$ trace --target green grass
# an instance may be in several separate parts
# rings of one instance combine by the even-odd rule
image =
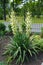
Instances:
[[[1,23],[6,21],[4,21],[4,20],[0,20]]]
[[[34,17],[33,19],[32,17],[32,22],[35,23],[43,23],[43,17],[39,18]]]
[[[32,23],[43,23],[43,17],[38,18],[34,17],[32,19]],[[24,20],[23,17],[20,17],[18,18],[22,20],[18,20],[22,22]]]
[[[33,17],[32,19],[32,23],[43,23],[43,17],[39,18]],[[19,17],[18,20],[22,22],[23,21],[24,21],[23,17]],[[6,22],[4,20],[0,20],[0,22]]]
[[[5,20],[0,20],[0,22],[5,22]],[[6,22],[9,22],[7,18]]]

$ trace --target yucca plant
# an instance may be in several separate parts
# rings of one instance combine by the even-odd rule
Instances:
[[[26,60],[30,58],[28,57],[31,56],[34,54],[36,57],[36,53],[37,54],[39,50],[38,46],[37,46],[33,44],[32,43],[29,37],[26,37],[28,36],[24,33],[17,32],[14,38],[12,40],[11,38],[11,43],[7,45],[9,46],[6,47],[6,52],[4,53],[7,57],[7,63],[8,63],[14,60],[15,58],[17,64],[18,63],[22,63]]]
[[[14,60],[16,60],[16,63],[19,63],[17,64],[22,63],[26,60],[30,58],[28,57],[31,56],[34,54],[36,57],[37,52],[38,54],[39,48],[37,45],[32,44],[32,41],[30,39],[30,23],[32,22],[29,21],[30,17],[28,15],[27,17],[29,18],[26,18],[26,22],[25,23],[23,22],[20,23],[20,21],[18,26],[18,22],[16,21],[16,17],[14,20],[15,15],[14,17],[14,13],[13,11],[13,16],[11,16],[11,20],[12,22],[11,23],[12,29],[14,36],[11,40],[11,43],[7,45],[9,46],[6,47],[6,50],[4,54],[5,55],[7,56],[7,63],[9,63],[13,61]],[[12,17],[13,17],[13,18],[12,19]]]

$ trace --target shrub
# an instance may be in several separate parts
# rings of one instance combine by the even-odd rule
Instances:
[[[31,43],[36,45],[41,49],[39,50],[43,51],[43,38],[40,37],[40,35],[32,35],[30,38],[30,40],[33,42]]]
[[[40,35],[33,35],[29,38],[32,40],[36,40],[34,41],[39,40],[41,39]]]
[[[19,22],[19,26],[18,23],[18,22],[14,15],[14,11],[13,14],[11,16],[11,23],[12,29],[14,36],[12,40],[11,38],[11,43],[7,45],[9,46],[6,47],[6,50],[4,54],[5,55],[7,56],[7,63],[9,63],[13,61],[14,60],[16,60],[16,63],[20,64],[18,63],[22,63],[26,60],[30,58],[28,57],[31,56],[35,55],[36,57],[36,55],[39,51],[39,47],[37,45],[33,44],[32,45],[32,40],[30,38],[30,27],[31,23],[29,13],[28,13],[26,18],[25,23]],[[15,19],[14,20],[14,18],[15,18]]]
[[[4,35],[5,33],[6,26],[2,23],[0,23],[0,35]]]
[[[39,42],[40,47],[42,50],[43,52],[43,39],[40,39]]]
[[[24,33],[17,32],[15,36],[12,40],[10,44],[9,43],[4,54],[7,56],[7,63],[11,62],[14,58],[16,61],[16,63],[19,63],[17,64],[22,63],[28,59],[29,59],[29,56],[33,57],[31,56],[35,55],[36,57],[36,53],[37,54],[39,50],[38,46],[37,46],[33,44],[32,43],[29,37],[26,37],[28,36]]]

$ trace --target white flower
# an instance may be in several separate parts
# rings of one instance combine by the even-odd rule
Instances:
[[[15,18],[15,12],[12,11],[11,13],[11,17],[10,22],[11,20],[11,25],[13,33],[13,34],[17,34],[16,33],[19,29],[19,32],[22,32],[23,30],[22,26],[23,22],[26,23],[23,25],[26,25],[26,34],[29,35],[30,33],[31,21],[29,12],[27,12],[27,15],[25,20],[26,21],[21,22],[21,18],[18,16],[19,17],[16,16]]]
[[[27,12],[26,21],[26,34],[29,35],[31,31],[31,28],[30,30],[31,26],[31,21],[29,12]]]

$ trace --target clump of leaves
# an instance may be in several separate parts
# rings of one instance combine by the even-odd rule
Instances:
[[[34,55],[32,54],[36,55],[37,54],[39,50],[38,46],[37,46],[33,44],[32,43],[29,37],[26,37],[28,36],[24,33],[17,32],[14,38],[12,39],[10,40],[12,40],[10,44],[9,43],[4,54],[7,56],[7,63],[9,63],[14,60],[13,59],[17,60],[16,61],[16,63],[22,63],[26,60],[30,58],[28,57]]]
[[[40,35],[32,35],[30,38],[30,39],[32,42],[32,44],[34,44],[38,46],[41,51],[43,51],[43,37],[42,39]]]
[[[16,60],[16,63],[19,63],[17,64],[22,63],[26,60],[29,59],[29,56],[33,56],[33,53],[36,57],[37,52],[38,54],[39,48],[36,44],[32,44],[32,42],[30,38],[30,26],[31,24],[30,17],[29,13],[27,13],[27,17],[26,18],[24,23],[23,21],[23,23],[19,21],[19,25],[18,22],[17,18],[15,18],[14,13],[15,12],[11,12],[13,13],[11,17],[11,23],[12,29],[14,36],[12,40],[11,38],[11,43],[9,44],[8,45],[4,54],[5,55],[7,56],[7,63],[9,63],[13,61],[14,60]]]

